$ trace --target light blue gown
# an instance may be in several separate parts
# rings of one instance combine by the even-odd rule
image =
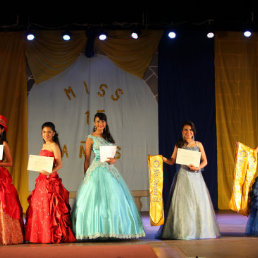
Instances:
[[[172,188],[172,196],[167,216],[164,224],[160,229],[157,235],[158,238],[165,239],[181,239],[185,240],[198,239],[215,238],[220,236],[220,233],[215,214],[208,190],[202,175],[201,171],[196,172],[192,172],[185,166],[181,166],[173,181]],[[191,147],[182,147],[190,150],[199,151],[198,145]]]
[[[89,135],[88,137],[93,140],[93,144],[92,149],[95,154],[95,158],[89,167],[81,184],[77,192],[77,196],[72,211],[72,218],[73,230],[78,240],[88,239],[105,238],[127,239],[143,237],[145,234],[141,218],[133,198],[125,182],[120,174],[114,166],[100,161],[100,153],[99,149],[100,145],[111,145],[111,143],[100,137]]]

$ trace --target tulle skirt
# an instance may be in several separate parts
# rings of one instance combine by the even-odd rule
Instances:
[[[115,238],[121,239],[132,238],[138,238],[146,235],[145,234],[139,212],[128,188],[122,177],[113,165],[109,165],[106,163],[95,162],[88,170],[82,183],[77,193],[77,196],[72,211],[72,218],[73,228],[77,239]]]
[[[159,229],[158,238],[167,239],[183,239],[185,240],[196,239],[215,238],[220,236],[219,228],[216,219],[215,214],[208,190],[205,183],[201,172],[191,172],[181,167],[174,179],[172,187],[172,196],[167,216],[164,225]]]

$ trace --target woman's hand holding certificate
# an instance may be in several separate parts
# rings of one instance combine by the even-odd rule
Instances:
[[[189,170],[197,171],[197,169],[199,170],[200,163],[201,157],[201,152],[196,151],[188,150],[182,148],[178,148],[177,152],[176,163],[179,164],[188,166],[191,169]]]
[[[54,157],[50,157],[35,155],[29,155],[28,167],[27,169],[31,171],[34,171],[39,172],[45,175],[48,175],[53,172],[52,171],[54,162]]]
[[[115,162],[115,161],[114,157],[116,153],[116,149],[117,147],[113,145],[108,145],[104,146],[105,145],[101,146],[100,147],[100,161],[103,162],[108,162],[110,164],[114,164]]]

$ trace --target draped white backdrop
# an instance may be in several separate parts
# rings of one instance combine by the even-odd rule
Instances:
[[[118,146],[118,151],[116,155],[118,159],[115,165],[121,173],[131,190],[145,190],[149,188],[147,154],[158,154],[158,105],[151,91],[144,81],[122,70],[105,56],[97,55],[88,59],[82,54],[70,67],[60,74],[42,83],[33,85],[28,97],[29,131],[29,154],[38,154],[42,146],[41,125],[47,121],[53,122],[56,126],[63,152],[63,166],[59,173],[65,187],[70,191],[76,191],[83,177],[83,172],[85,141],[88,134],[92,133],[94,116],[97,111],[102,111],[106,113],[111,133]],[[38,174],[34,172],[29,172],[29,191],[34,190],[35,180]],[[143,210],[149,210],[148,199],[143,200]]]

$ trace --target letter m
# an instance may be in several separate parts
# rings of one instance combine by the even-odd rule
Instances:
[[[75,99],[76,97],[76,96],[74,92],[71,87],[70,85],[67,90],[66,88],[64,89],[66,96],[67,94],[68,99],[71,100],[71,98],[70,93]]]

